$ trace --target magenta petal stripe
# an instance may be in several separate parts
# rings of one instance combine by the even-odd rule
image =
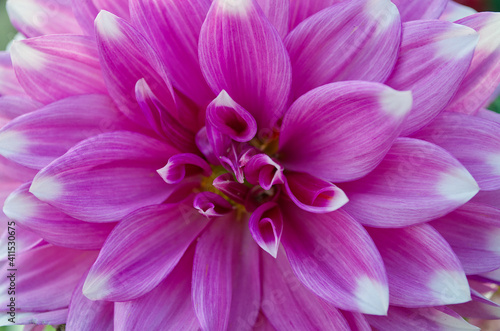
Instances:
[[[88,37],[73,35],[51,35],[14,42],[11,49],[12,62],[20,83],[28,94],[34,99],[46,104],[74,95],[99,93],[104,94],[108,93],[103,80],[95,41]]]
[[[479,190],[477,183],[468,171],[454,158],[442,148],[424,141],[408,138],[398,138],[387,155],[377,168],[361,180],[340,185],[350,200],[343,208],[362,224],[377,227],[403,227],[432,220],[448,213],[470,200]]]
[[[455,23],[467,26],[476,30],[480,34],[480,39],[475,51],[471,65],[463,82],[459,88],[459,91],[447,108],[448,110],[462,113],[471,114],[477,113],[482,107],[486,107],[491,100],[491,97],[495,90],[500,84],[500,13],[491,13],[485,12],[472,15],[456,21]]]
[[[431,19],[435,19],[439,18],[444,11],[448,3],[453,1],[445,0],[393,0],[394,4],[397,6],[400,13],[403,21],[409,21]]]
[[[122,131],[98,135],[81,142],[61,157],[57,159],[36,175],[30,188],[30,192],[43,201],[78,219],[91,222],[109,222],[118,221],[131,212],[142,207],[163,202],[171,193],[175,189],[175,185],[167,185],[155,171],[167,163],[169,156],[178,153],[175,149],[155,139],[140,134]],[[147,195],[144,191],[144,186],[148,188]]]
[[[96,135],[111,131],[134,129],[136,126],[122,115],[116,108],[110,98],[104,95],[81,95],[67,98],[48,105],[38,110],[16,118],[0,130],[0,154],[7,158],[24,166],[36,169],[41,169],[66,152],[73,146],[79,142]]]
[[[285,43],[291,59],[293,80],[292,87],[294,100],[311,89],[328,83],[344,80],[358,80],[382,82],[389,76],[397,60],[398,49],[401,39],[401,21],[396,7],[388,0],[355,0],[336,4],[306,19],[287,36]]]
[[[166,68],[173,85],[202,108],[204,107],[215,97],[205,81],[201,72],[198,56],[198,41],[201,28],[212,0],[184,0],[180,1],[170,0],[130,0],[130,6],[133,25],[147,36],[152,45],[157,51]]]
[[[168,276],[156,287],[146,294],[135,300],[115,303],[115,331],[124,331],[145,329],[150,330],[156,330],[175,331],[179,330],[194,331],[199,330],[200,326],[194,311],[194,309],[191,299],[191,279],[194,249],[190,247],[176,266]]]
[[[322,10],[343,0],[290,0],[290,23],[289,21],[290,31],[291,31],[299,24],[304,20],[309,17]]]
[[[71,6],[71,1],[63,1],[50,4],[45,0],[8,0],[6,7],[11,22],[15,28],[27,37],[34,37],[47,34],[61,34],[68,33],[81,34],[81,30],[73,14]]]
[[[295,276],[285,254],[282,249],[275,260],[266,254],[262,257],[263,263],[263,299],[262,310],[272,326],[271,330],[286,330],[290,328],[297,330],[329,330],[348,331],[349,328],[341,313],[332,305],[323,300],[307,289]]]
[[[92,300],[127,301],[137,298],[155,288],[173,269],[191,244],[207,224],[207,220],[195,210],[184,204],[189,202],[185,202],[178,204],[167,204],[147,207],[129,215],[120,222],[111,233],[100,252],[99,256],[88,274],[83,290],[86,297]],[[155,263],[151,263],[151,260],[143,258],[147,254],[155,256]]]
[[[367,232],[355,220],[342,210],[324,214],[311,214],[298,208],[290,202],[281,202],[284,224],[283,235],[281,241],[284,247],[292,269],[303,284],[320,297],[334,304],[337,308],[361,312],[366,314],[385,315],[387,310],[389,294],[386,275],[382,259]]]
[[[30,182],[21,186],[8,197],[3,208],[3,212],[11,219],[28,228],[42,237],[46,241],[55,245],[70,248],[88,250],[100,249],[109,234],[114,227],[116,223],[88,223],[73,218],[65,214],[53,207],[37,199],[29,191]]]
[[[289,56],[277,31],[266,18],[258,4],[253,0],[234,1],[230,0],[214,0],[200,33],[199,50],[200,63],[202,71],[209,85],[217,95],[224,89],[240,105],[254,116],[260,129],[272,129],[283,113],[287,105],[291,81],[291,72]]]
[[[382,84],[358,81],[331,83],[317,88],[307,93],[294,102],[284,117],[279,144],[280,159],[287,170],[305,172],[322,179],[337,182],[350,181],[362,177],[374,169],[384,156],[400,132],[402,124],[412,105],[411,93],[396,91]]]
[[[119,108],[126,116],[148,128],[148,124],[140,109],[135,97],[135,88],[138,80],[144,78],[154,94],[171,114],[176,114],[177,109],[172,86],[166,74],[164,66],[156,53],[146,40],[137,30],[124,20],[106,11],[101,11],[95,21],[96,36],[100,60],[106,85],[109,93]]]
[[[411,307],[438,306],[449,304],[462,303],[471,300],[470,291],[465,274],[459,260],[450,246],[428,223],[400,229],[386,229],[366,228],[382,257],[387,271],[389,286],[389,300],[392,305]]]
[[[273,25],[276,29],[281,37],[285,38],[288,32],[289,28],[289,22],[290,0],[256,0],[256,1],[262,9],[268,19]]]
[[[500,210],[486,205],[470,202],[449,214],[430,223],[433,227],[434,226],[449,243],[458,257],[464,269],[467,274],[475,274],[487,272],[500,268]]]
[[[7,123],[17,117],[31,112],[42,107],[42,104],[28,97],[20,96],[15,96],[6,96],[0,97],[0,128],[4,127]]]
[[[113,302],[101,301],[94,301],[90,300],[84,296],[82,290],[87,273],[85,273],[76,287],[71,298],[66,326],[68,329],[79,330],[88,330],[93,329],[101,331],[113,331],[114,319],[114,308],[115,304]],[[88,314],[87,311],[92,311],[92,314]]]
[[[412,110],[404,125],[402,135],[408,135],[425,126],[447,106],[457,91],[469,68],[479,36],[473,29],[448,22],[431,20],[407,22],[403,26],[403,37],[399,57],[394,70],[385,84],[397,90],[411,90],[414,100]],[[427,61],[422,61],[423,57]]]
[[[413,137],[425,140],[435,144],[445,149],[459,161],[463,164],[476,180],[482,190],[495,190],[500,189],[500,124],[477,116],[472,117],[467,115],[448,112],[445,112],[424,128],[413,135]]]

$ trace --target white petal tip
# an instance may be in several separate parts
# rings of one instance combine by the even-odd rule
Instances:
[[[441,270],[436,273],[427,286],[435,295],[436,300],[433,304],[439,305],[456,304],[467,302],[471,300],[470,289],[465,274],[462,272]]]
[[[452,29],[439,37],[443,39],[436,42],[436,55],[442,59],[449,60],[461,59],[467,56],[472,56],[473,53],[479,40],[479,34],[475,30],[465,26],[454,24]]]
[[[45,55],[43,53],[27,44],[27,42],[23,40],[18,41],[14,41],[11,46],[10,50],[12,61],[15,66],[25,70],[41,71],[44,68],[47,61]]]
[[[478,193],[480,189],[477,183],[470,173],[465,169],[455,169],[448,173],[443,174],[441,180],[437,183],[438,187],[438,191],[440,195],[446,198],[447,200],[463,204],[471,199]]]
[[[21,222],[26,219],[30,218],[37,214],[36,207],[21,195],[13,193],[5,201],[3,208],[3,213],[9,218]]]
[[[97,16],[95,20],[95,27],[99,34],[106,37],[114,39],[121,37],[123,34],[117,20],[117,16],[105,10],[101,10]]]
[[[107,290],[108,278],[103,276],[99,277],[94,276],[89,273],[83,287],[83,292],[84,296],[93,301],[97,300],[101,300],[105,298],[109,294],[109,290]]]
[[[61,183],[52,177],[42,177],[36,176],[30,187],[29,192],[36,196],[39,199],[43,201],[54,201],[62,195],[63,188]]]
[[[372,279],[366,276],[359,279],[357,283],[357,288],[355,294],[356,299],[358,307],[361,312],[365,314],[376,315],[387,315],[389,304],[389,294],[388,287],[375,280]]]
[[[243,14],[246,13],[252,2],[251,0],[219,0],[218,3],[218,7],[225,11],[226,12]]]
[[[386,89],[380,96],[380,104],[383,110],[388,114],[393,116],[397,118],[401,118],[408,114],[412,107],[413,102],[412,91],[398,91],[391,89]]]
[[[23,133],[17,132],[13,130],[8,130],[6,131],[0,132],[0,154],[7,158],[13,155],[25,153],[28,151],[29,141]]]
[[[225,90],[222,90],[219,94],[214,101],[214,103],[216,106],[235,107],[236,105],[236,103]]]

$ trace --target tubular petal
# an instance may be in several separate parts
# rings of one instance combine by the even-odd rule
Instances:
[[[155,288],[173,269],[191,244],[205,227],[208,222],[186,202],[178,204],[168,204],[146,207],[124,218],[114,229],[100,252],[99,256],[89,272],[83,288],[84,295],[91,300],[128,301],[139,297]],[[146,255],[155,256],[155,264],[145,257]]]
[[[209,85],[217,95],[224,89],[240,105],[254,116],[260,129],[272,129],[283,113],[287,105],[291,81],[291,74],[290,61],[286,50],[277,31],[266,18],[258,4],[253,0],[215,0],[212,4],[200,34],[199,49],[200,62],[202,71]]]
[[[280,164],[273,160],[266,154],[257,154],[250,158],[250,160],[246,163],[244,168],[245,178],[248,182],[254,185],[258,184],[265,190],[270,190],[273,185],[282,184],[286,181],[283,172],[283,168]]]
[[[489,103],[495,90],[500,84],[500,13],[492,13],[484,12],[469,16],[455,22],[455,23],[467,26],[477,31],[480,35],[480,39],[475,51],[471,65],[464,80],[460,86],[457,93],[447,108],[447,110],[469,114],[475,114]]]
[[[401,21],[396,7],[388,0],[355,0],[347,2],[342,2],[323,10],[305,20],[287,36],[285,43],[291,59],[293,76],[292,86],[293,98],[295,99],[312,89],[325,84],[345,80],[360,80],[381,82],[385,81],[390,74],[397,60],[398,49],[401,39]]]
[[[294,274],[282,249],[275,260],[266,254],[262,257],[263,263],[263,299],[262,308],[263,312],[273,327],[272,330],[288,330],[291,326],[297,330],[329,330],[348,331],[349,328],[342,315],[333,305],[328,303],[309,291]]]
[[[465,302],[471,300],[470,291],[465,274],[457,257],[446,241],[430,226],[426,224],[422,224],[399,229],[384,229],[366,228],[382,257],[387,273],[389,284],[389,300],[392,305],[408,307],[438,306]]]
[[[340,186],[351,200],[343,208],[362,224],[377,227],[403,227],[419,223],[426,222],[446,214],[467,202],[479,191],[479,187],[468,171],[455,159],[443,149],[428,142],[409,138],[399,138],[393,145],[390,151],[376,169],[362,179]]]
[[[467,274],[475,274],[487,272],[500,268],[500,210],[489,206],[478,203],[470,202],[449,214],[430,223],[434,227],[438,230],[441,234],[449,243],[458,257],[464,269]]]
[[[283,220],[281,212],[278,205],[273,202],[268,202],[257,208],[252,214],[249,220],[250,233],[257,244],[264,250],[272,256],[276,258],[280,244],[280,241],[283,229]]]
[[[413,137],[431,142],[445,149],[467,168],[479,185],[482,190],[495,190],[500,189],[500,123],[496,123],[476,116],[468,116],[464,114],[445,112],[424,128],[413,135]]]
[[[212,184],[216,188],[236,202],[241,204],[245,202],[246,197],[250,190],[248,186],[245,185],[234,180],[234,176],[229,173],[225,173],[215,178]]]
[[[305,172],[328,181],[339,182],[350,181],[362,177],[374,169],[384,156],[400,132],[402,123],[411,109],[412,101],[411,93],[396,91],[382,84],[356,81],[327,84],[313,90],[296,100],[284,117],[279,144],[279,158],[287,170]]]
[[[320,297],[334,304],[337,308],[362,312],[368,314],[383,315],[387,312],[389,296],[385,271],[381,257],[366,231],[352,218],[348,214],[341,210],[325,214],[312,214],[298,208],[290,202],[281,201],[280,205],[285,224],[281,241],[285,249],[292,269],[303,284]]]
[[[104,134],[85,140],[74,147],[67,153],[50,164],[36,175],[29,191],[39,199],[52,205],[67,214],[82,220],[92,222],[109,222],[118,221],[128,214],[144,206],[162,203],[177,186],[166,184],[155,171],[167,163],[169,157],[177,153],[172,147],[152,138],[135,133],[119,131]],[[147,187],[147,192],[143,191]]]
[[[176,154],[169,158],[168,163],[162,168],[157,171],[164,181],[169,184],[176,184],[180,182],[187,176],[191,176],[201,174],[207,177],[211,175],[212,171],[211,167],[204,159],[197,155],[188,153],[184,153],[180,154]]]
[[[221,196],[212,192],[201,192],[196,195],[193,202],[193,207],[199,211],[203,216],[209,217],[222,216],[232,211],[233,209],[232,205],[226,200]]]
[[[469,68],[479,36],[473,29],[444,21],[415,21],[404,24],[402,43],[399,58],[393,71],[386,84],[397,90],[411,90],[413,97],[413,107],[404,125],[402,135],[408,135],[427,125],[446,107],[457,91]],[[423,57],[427,61],[422,61]]]

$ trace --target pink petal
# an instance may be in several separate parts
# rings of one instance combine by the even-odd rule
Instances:
[[[266,190],[270,190],[272,186],[285,183],[285,178],[283,172],[283,168],[280,164],[273,160],[266,154],[257,154],[252,157],[244,167],[245,179],[251,184],[255,185],[259,184],[262,188]]]
[[[239,105],[229,96],[225,90],[222,90],[218,97],[210,103],[206,110],[207,123],[214,129],[236,141],[241,142],[246,142],[251,140],[257,132],[257,125],[255,120],[252,115]]]
[[[253,212],[249,220],[250,233],[257,244],[264,250],[271,255],[276,258],[280,244],[280,241],[283,229],[283,221],[281,212],[278,205],[272,202],[269,202],[262,205]]]
[[[449,214],[431,223],[449,243],[458,257],[464,269],[467,274],[475,274],[487,272],[500,268],[500,210],[483,204],[470,202]]]
[[[290,32],[299,24],[304,20],[309,17],[322,10],[330,6],[339,2],[339,0],[290,0]]]
[[[446,20],[452,22],[466,17],[474,14],[478,12],[472,8],[466,6],[451,0],[447,3],[445,10],[439,18],[441,20]]]
[[[146,36],[157,51],[160,58],[165,64],[168,75],[171,79],[174,86],[201,107],[205,107],[214,97],[213,93],[208,86],[201,72],[198,57],[198,41],[201,27],[211,4],[210,0],[159,1],[155,0],[132,0],[130,5],[133,24]]]
[[[84,295],[91,300],[126,301],[137,298],[153,289],[172,271],[187,249],[207,224],[206,219],[186,203],[181,203],[145,207],[123,219],[112,232],[101,250],[98,258],[92,267],[86,280],[83,290]],[[145,256],[154,256],[155,263],[151,263]]]
[[[428,223],[400,229],[385,229],[367,228],[368,232],[375,243],[382,257],[387,273],[389,284],[389,300],[392,305],[408,307],[436,306],[466,302],[470,300],[470,291],[465,274],[458,259],[446,241]]]
[[[100,249],[109,234],[116,224],[112,223],[88,223],[73,218],[61,212],[52,206],[41,201],[36,198],[28,191],[30,183],[26,183],[13,192],[6,201],[3,209],[5,214],[11,219],[28,228],[48,242],[58,246],[87,250]]]
[[[74,95],[98,93],[107,93],[103,80],[95,41],[88,37],[73,35],[52,35],[17,41],[12,44],[11,53],[13,65],[20,83],[28,94],[35,99],[46,104]]]
[[[16,255],[15,264],[16,271],[5,271],[9,276],[11,272],[15,273],[16,291],[16,306],[27,312],[44,312],[44,311],[64,308],[68,306],[74,289],[78,282],[82,274],[86,272],[97,256],[97,252],[76,250],[49,245],[45,245]],[[0,296],[0,300],[2,307],[6,307],[7,302],[10,302],[7,289],[10,283],[10,279],[4,276],[0,282],[2,289]]]
[[[236,2],[229,0],[215,0],[212,4],[200,34],[199,53],[202,71],[209,85],[217,95],[224,89],[240,105],[254,116],[260,128],[272,128],[283,113],[287,104],[290,89],[291,73],[289,58],[286,50],[277,31],[266,18],[259,6],[252,0],[244,0]]]
[[[328,303],[309,291],[295,276],[285,255],[282,250],[278,255],[276,260],[266,254],[262,257],[263,261],[263,294],[262,311],[274,328],[272,330],[287,330],[291,329],[298,330],[349,330],[348,326],[341,313],[333,305]]]
[[[495,190],[500,189],[500,124],[484,119],[475,116],[473,117],[458,113],[445,112],[424,128],[415,134],[413,137],[425,140],[433,143],[445,149],[466,167],[478,183],[482,190]]]
[[[389,296],[385,271],[382,260],[375,246],[365,230],[352,218],[348,214],[341,210],[325,214],[312,214],[302,210],[291,203],[282,201],[280,205],[285,224],[281,241],[285,249],[293,271],[302,283],[317,295],[342,309],[357,311],[367,314],[386,314]]]
[[[268,19],[273,25],[276,29],[281,37],[284,38],[288,34],[289,26],[289,18],[290,4],[290,0],[255,0],[259,5]]]
[[[285,43],[291,58],[293,79],[292,84],[293,97],[297,98],[313,88],[332,82],[346,80],[360,80],[382,82],[389,76],[396,62],[401,36],[401,23],[397,9],[389,0],[355,0],[347,3],[342,2],[323,10],[307,19],[298,26],[287,36]]]
[[[70,302],[68,318],[65,326],[70,330],[88,330],[113,331],[114,319],[114,303],[103,301],[94,301],[90,300],[84,296],[82,291],[85,280],[86,272],[79,282],[74,291]]]
[[[230,173],[226,173],[219,176],[214,179],[212,185],[226,195],[231,199],[240,204],[244,203],[248,193],[249,193],[249,187],[245,185],[234,180],[234,176]]]
[[[35,169],[41,169],[66,152],[77,143],[91,137],[105,132],[137,128],[121,114],[115,107],[111,99],[104,95],[83,95],[64,99],[46,106],[37,111],[16,118],[0,130],[0,154],[9,159],[22,165]]]
[[[342,190],[333,184],[322,180],[308,174],[304,173],[289,172],[286,176],[285,189],[288,195],[297,206],[306,211],[314,213],[321,213],[330,212],[339,209],[348,202],[348,198]]]
[[[386,84],[397,90],[411,90],[413,95],[413,108],[404,125],[402,135],[408,135],[425,126],[443,110],[454,96],[467,72],[479,37],[473,29],[443,21],[415,21],[404,24],[402,43],[398,61],[394,70]],[[423,57],[427,61],[422,61]]]
[[[12,252],[12,247],[9,252],[9,247],[10,247],[8,238],[10,235],[8,233],[12,231],[12,227],[14,227],[15,233],[15,250],[16,254],[26,251],[38,246],[44,240],[37,234],[32,231],[28,228],[19,224],[14,221],[10,219],[2,212],[0,212],[0,221],[2,225],[2,230],[0,236],[0,260],[6,261],[8,257],[13,255]]]
[[[212,174],[212,170],[209,164],[204,159],[197,155],[189,153],[183,153],[181,154],[177,154],[170,157],[166,165],[157,171],[164,181],[169,184],[176,184],[182,181],[186,176],[201,175],[208,177]]]
[[[211,217],[222,216],[229,213],[233,210],[233,206],[225,199],[222,196],[212,192],[201,192],[196,195],[193,202],[193,207],[199,211],[203,215],[207,217]]]
[[[0,51],[0,95],[26,95],[25,91],[19,83],[14,70],[12,66],[11,57],[9,52]]]
[[[340,182],[353,180],[364,176],[376,167],[399,134],[405,117],[411,108],[412,100],[410,92],[399,92],[378,83],[352,81],[333,83],[314,89],[295,101],[284,117],[279,144],[280,148],[280,159],[287,170],[306,172],[312,175],[329,181]]]
[[[213,221],[201,237],[196,247],[193,271],[192,296],[195,310],[201,325],[203,329],[216,330],[234,329],[251,330],[259,312],[260,302],[259,259],[258,248],[241,223],[236,221],[234,212]]]
[[[488,299],[475,290],[471,289],[472,301],[456,305],[448,306],[460,315],[466,317],[470,318],[491,319],[500,319],[500,305]]]
[[[366,320],[363,314],[357,312],[341,311],[342,314],[344,318],[347,322],[349,324],[350,330],[357,331],[372,331],[372,329]]]
[[[402,227],[429,221],[446,214],[467,202],[480,190],[477,184],[468,171],[455,159],[443,149],[428,142],[409,138],[399,138],[377,168],[365,177],[359,180],[340,186],[351,200],[343,208],[362,224],[378,227]]]
[[[81,34],[81,30],[75,19],[72,10],[70,1],[64,1],[55,3],[44,0],[9,0],[6,7],[12,25],[26,37],[34,37],[47,34],[57,34],[68,33]]]
[[[391,306],[387,316],[373,316],[367,315],[365,316],[372,327],[381,330],[402,331],[415,330],[438,331],[459,330],[463,331],[470,330],[480,330],[464,320],[464,319],[449,308],[445,307],[434,307],[419,308],[415,309]]]
[[[111,222],[119,220],[131,212],[144,206],[161,203],[166,199],[176,186],[166,184],[155,171],[165,164],[169,157],[177,152],[171,147],[155,139],[135,133],[120,131],[100,135],[81,142],[64,155],[39,172],[33,181],[30,190],[37,198],[52,205],[65,213],[78,219],[93,222]]]
[[[23,325],[43,323],[55,325],[65,324],[67,319],[68,313],[68,309],[64,308],[45,312],[29,312],[17,311],[16,314],[15,325]],[[32,331],[43,331],[46,327],[46,325],[40,325],[42,324],[36,326],[32,329],[28,329],[26,325],[23,330]],[[7,320],[10,316],[3,313],[2,319],[0,319],[0,323],[3,325],[11,325],[12,323]]]
[[[95,21],[97,44],[105,82],[109,92],[119,108],[126,116],[148,128],[148,123],[141,111],[135,97],[136,84],[139,79],[144,78],[152,91],[169,112],[175,115],[176,109],[172,86],[166,75],[164,66],[153,49],[142,35],[124,20],[106,11],[101,11]]]
[[[22,166],[17,163],[7,159],[0,155],[0,177],[7,178],[20,182],[31,181],[38,171],[36,170]]]
[[[76,20],[80,26],[85,35],[94,36],[94,21],[99,12],[99,11],[95,5],[93,0],[71,0],[72,9]]]
[[[401,15],[403,22],[416,20],[435,19],[439,18],[445,9],[445,8],[449,0],[393,0],[394,4],[396,4]]]
[[[500,13],[490,13],[486,12],[472,15],[455,22],[474,29],[479,33],[480,39],[477,45],[471,65],[468,72],[457,93],[447,108],[448,110],[458,112],[469,114],[473,114],[483,107],[487,106],[495,90],[500,84]]]
[[[13,119],[24,114],[26,114],[35,110],[42,107],[43,105],[27,97],[17,96],[4,96],[0,98],[0,128],[1,128]]]
[[[195,331],[200,329],[199,323],[195,314],[191,297],[191,277],[193,262],[193,253],[194,249],[189,249],[169,275],[155,288],[148,293],[134,300],[125,302],[119,302],[115,303],[115,331],[142,330],[155,330],[176,331],[178,330]]]

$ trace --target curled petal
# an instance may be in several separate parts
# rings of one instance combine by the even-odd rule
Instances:
[[[398,11],[395,5],[388,0],[355,0],[347,2],[338,2],[330,7],[321,11],[305,20],[293,30],[285,39],[285,44],[290,55],[292,66],[292,85],[293,97],[297,98],[312,89],[325,84],[337,81],[358,80],[382,82],[389,76],[396,62],[401,38],[401,23]]]
[[[230,212],[234,209],[231,204],[221,196],[215,193],[209,192],[200,192],[194,199],[193,204],[194,208],[198,210],[201,214],[207,217],[221,216]]]
[[[347,203],[349,199],[342,190],[333,184],[305,173],[290,172],[286,174],[285,188],[288,195],[297,206],[307,211],[314,213],[327,213],[338,209]]]
[[[234,101],[225,90],[222,90],[216,99],[211,102],[206,111],[207,121],[214,129],[236,141],[242,142],[246,142],[252,139],[255,135],[257,131],[257,125],[255,120],[252,115]]]
[[[469,16],[454,22],[472,28],[478,32],[480,36],[471,64],[466,76],[459,88],[457,93],[448,106],[447,110],[469,114],[475,114],[482,108],[488,105],[495,90],[500,84],[500,13],[494,13],[484,12]]]
[[[253,212],[249,220],[250,233],[257,244],[276,259],[278,253],[278,249],[280,245],[280,241],[283,229],[283,220],[281,212],[278,205],[273,202],[269,202],[262,205]]]
[[[199,53],[201,69],[209,85],[217,95],[224,89],[240,105],[253,115],[261,129],[271,129],[282,115],[288,102],[291,80],[291,69],[288,54],[277,31],[267,19],[258,4],[253,0],[215,0],[212,4],[200,34]]]
[[[413,108],[404,124],[402,135],[408,135],[425,126],[433,119],[446,107],[457,91],[469,68],[479,36],[473,29],[463,26],[443,21],[415,21],[405,23],[403,33],[400,54],[394,70],[385,84],[397,90],[411,90],[413,97]],[[423,57],[427,61],[422,61]]]
[[[216,188],[226,195],[231,199],[238,203],[244,203],[250,189],[249,187],[243,184],[236,181],[233,175],[229,173],[225,173],[215,178],[212,184]]]
[[[246,164],[244,168],[245,177],[248,182],[255,185],[259,184],[264,190],[270,190],[272,186],[284,183],[283,167],[278,163],[265,154],[257,154],[250,159]]]
[[[374,171],[358,181],[347,183],[341,187],[346,193],[350,200],[343,208],[362,224],[377,227],[403,227],[432,220],[448,213],[470,200],[480,189],[471,174],[459,162],[443,149],[428,142],[409,138],[398,138],[384,159]]]
[[[11,53],[13,65],[20,83],[28,94],[34,99],[46,104],[71,96],[97,93],[106,94],[107,92],[102,75],[96,44],[94,40],[86,36],[70,35],[51,35],[17,41],[12,44]]]
[[[177,154],[171,157],[170,158],[165,166],[157,171],[166,183],[171,184],[176,184],[180,182],[187,176],[191,176],[195,175],[200,174],[207,177],[211,175],[212,171],[211,167],[204,159],[197,155],[188,153],[184,153],[182,154]]]
[[[378,83],[350,81],[328,84],[317,88],[297,99],[284,116],[279,144],[279,158],[287,170],[306,172],[319,178],[334,182],[350,181],[364,176],[377,166],[401,131],[401,127],[412,106],[411,92],[400,92]]]
[[[260,206],[268,202],[276,202],[280,195],[281,190],[281,186],[273,186],[270,190],[266,190],[259,186],[255,186],[249,190],[246,196],[244,203],[245,209],[250,212],[254,211]]]

